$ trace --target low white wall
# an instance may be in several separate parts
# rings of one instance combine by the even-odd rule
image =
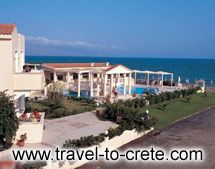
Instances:
[[[44,125],[44,117],[45,113],[41,113],[41,117],[40,122],[20,122],[18,131],[16,132],[16,136],[14,142],[15,144],[17,140],[20,139],[20,135],[26,133],[27,133],[27,138],[26,143],[41,143],[42,141]]]
[[[14,90],[17,91],[28,91],[43,90],[45,85],[45,80],[43,71],[39,72],[41,73],[18,73],[14,74]]]
[[[105,150],[108,146],[108,148],[113,150],[118,148],[130,142],[143,136],[153,130],[154,130],[153,128],[151,129],[146,131],[142,133],[138,133],[134,130],[127,130],[123,132],[120,136],[117,136],[111,139],[107,139],[103,142],[98,145],[99,149],[99,151]],[[77,161],[70,165],[67,161],[62,167],[62,169],[73,169],[81,166],[89,162],[90,161],[84,160],[82,161]],[[58,169],[59,167],[59,162],[48,162],[48,165],[42,168],[45,169]],[[91,146],[93,147],[86,148],[89,149],[94,149],[95,146]]]

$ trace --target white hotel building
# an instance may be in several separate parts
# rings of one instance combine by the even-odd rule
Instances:
[[[88,91],[90,96],[97,97],[110,95],[115,87],[121,86],[122,90],[122,95],[129,95],[133,93],[131,91],[133,86],[136,86],[136,74],[138,73],[145,74],[146,79],[141,79],[147,86],[155,84],[150,84],[149,75],[154,74],[160,76],[160,80],[157,83],[157,87],[163,87],[163,76],[166,75],[171,76],[170,80],[172,85],[173,79],[173,74],[166,72],[160,72],[144,71],[132,70],[122,65],[112,65],[108,63],[51,63],[43,64],[41,70],[32,68],[33,65],[25,64],[25,36],[17,32],[16,24],[0,24],[0,74],[1,78],[0,87],[0,91],[8,89],[9,94],[14,94],[18,97],[23,94],[26,96],[37,95],[41,95],[46,93],[46,88],[48,84],[55,82],[60,81],[64,84],[66,89],[70,91],[75,92],[78,97],[82,96],[81,95],[82,91]],[[132,79],[132,74],[135,76]]]
[[[17,32],[17,29],[15,24],[0,24],[0,74],[1,78],[0,87],[0,91],[6,90],[7,89],[9,94],[14,94],[18,96],[25,93],[27,95],[31,94],[32,92],[39,91],[43,90],[45,84],[44,83],[44,76],[42,71],[38,71],[29,73],[24,73],[23,71],[23,67],[25,64],[25,36]]]
[[[46,85],[53,82],[60,81],[64,83],[66,87],[77,92],[78,98],[81,94],[81,90],[89,90],[91,96],[105,96],[111,92],[111,88],[116,85],[120,83],[128,86],[128,90],[131,91],[132,78],[131,77],[132,70],[129,69],[121,65],[111,65],[108,63],[74,63],[62,64],[58,63],[54,64],[46,64],[42,65],[44,70],[36,70],[32,68],[30,72],[26,72],[22,69],[25,64],[25,36],[17,32],[16,24],[0,24],[0,69],[1,67],[0,76],[1,76],[0,91],[8,90],[9,94],[15,94],[17,97],[24,93],[27,96],[44,91]]]

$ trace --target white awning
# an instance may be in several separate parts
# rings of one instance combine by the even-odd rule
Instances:
[[[134,73],[138,73],[149,74],[154,74],[167,75],[172,75],[173,73],[161,71],[152,71],[144,70],[146,71],[137,70],[133,70]]]

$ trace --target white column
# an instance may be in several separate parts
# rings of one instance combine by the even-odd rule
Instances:
[[[67,82],[68,84],[70,81],[70,72],[67,72],[67,78],[66,76]]]
[[[100,74],[97,74],[97,96],[99,96],[100,90]]]
[[[78,73],[78,81],[77,92],[77,96],[80,97],[81,87],[81,73]]]
[[[91,73],[89,73],[90,79],[90,96],[93,97],[93,74]]]
[[[163,88],[163,73],[161,76],[161,85]]]
[[[104,82],[103,86],[104,94],[104,98],[107,94],[107,76],[108,75],[104,74],[104,79],[103,84]]]
[[[47,90],[47,86],[45,86],[44,89],[44,96],[47,96],[48,91]]]
[[[134,75],[135,85],[136,83],[136,73],[135,71]]]
[[[13,72],[18,72],[18,51],[16,51],[15,54],[14,58],[15,57],[14,65],[15,71]]]
[[[56,82],[58,81],[56,72],[54,70],[53,75],[53,81]]]
[[[149,85],[149,74],[147,74],[147,85]]]
[[[118,86],[120,82],[120,74],[117,74],[117,82],[116,86],[118,87]]]
[[[66,77],[66,81],[67,83],[66,82],[67,85],[68,90],[70,86],[69,82],[70,84],[70,72],[67,72]]]
[[[171,87],[173,84],[173,74],[171,74]]]
[[[123,83],[123,93],[125,97],[126,93],[126,74],[124,74],[123,78],[124,76]]]
[[[129,83],[128,86],[129,96],[131,93],[131,73],[129,73],[129,77],[128,82]]]
[[[20,60],[21,58],[21,66],[20,64],[21,68],[20,66],[21,70],[20,71],[24,70],[23,69],[23,67],[25,63],[25,58],[24,53],[25,52],[21,51]]]
[[[110,93],[112,93],[113,87],[113,74],[110,74]]]

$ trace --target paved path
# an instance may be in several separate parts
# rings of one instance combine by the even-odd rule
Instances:
[[[117,125],[116,124],[109,121],[102,121],[97,118],[95,114],[95,112],[87,112],[85,113],[78,114],[56,119],[45,120],[45,129],[43,135],[43,143],[41,144],[26,144],[23,148],[33,149],[38,148],[42,149],[44,148],[48,148],[58,146],[62,146],[66,139],[77,139],[81,137],[81,136],[98,135],[111,127],[116,127]],[[10,153],[10,149],[6,151],[0,153],[0,159],[9,159],[11,158]],[[13,145],[12,149],[17,149],[15,148],[21,149],[23,149],[15,145]]]
[[[197,164],[175,164],[159,163],[155,164],[133,163],[119,162],[110,164],[106,162],[89,163],[79,168],[80,169],[215,169],[215,108],[212,108],[194,116],[183,120],[162,131],[159,135],[154,136],[147,138],[143,137],[128,144],[122,147],[121,149],[126,149],[134,147],[138,147],[157,146],[167,149],[173,147],[200,147],[204,148],[206,155],[207,153],[206,159],[204,162]]]
[[[68,139],[76,139],[82,137],[80,136],[98,135],[111,127],[115,127],[117,125],[109,121],[102,121],[97,118],[95,114],[95,112],[85,112],[87,113],[82,113],[77,115],[69,116],[61,118],[55,119],[45,120],[45,129],[43,135],[43,143],[49,145],[56,146],[60,146]]]

